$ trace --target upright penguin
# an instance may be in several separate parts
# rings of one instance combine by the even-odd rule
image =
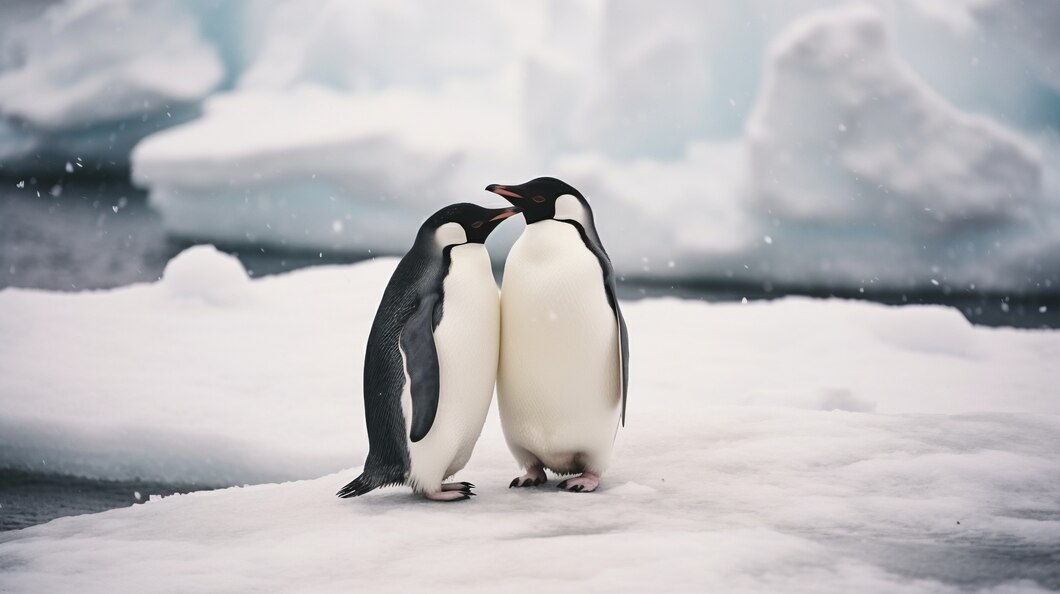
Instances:
[[[486,189],[502,196],[521,209],[528,227],[512,247],[505,264],[501,295],[501,351],[497,386],[499,409],[507,445],[526,473],[511,482],[510,487],[536,486],[545,482],[545,467],[559,474],[581,474],[561,482],[557,487],[574,492],[593,492],[609,463],[619,421],[624,424],[628,376],[628,336],[616,293],[616,282],[611,262],[598,236],[590,206],[580,191],[557,179],[543,176],[518,186],[490,185]]]
[[[362,474],[337,492],[338,497],[358,496],[384,485],[407,484],[433,501],[467,500],[472,494],[470,483],[442,483],[466,465],[482,429],[494,389],[499,349],[499,295],[484,240],[502,221],[518,212],[517,208],[489,209],[466,203],[450,205],[430,216],[420,228],[413,246],[400,261],[385,290],[368,338],[364,369],[364,399],[369,451]]]

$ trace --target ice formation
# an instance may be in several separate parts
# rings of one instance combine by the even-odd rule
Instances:
[[[0,162],[14,167],[18,155],[106,152],[118,164],[134,140],[162,126],[177,125],[146,138],[132,153],[133,179],[146,188],[172,234],[229,245],[277,245],[295,249],[398,253],[415,223],[440,203],[478,198],[485,183],[561,173],[586,192],[618,241],[609,242],[624,275],[741,280],[853,289],[871,284],[899,291],[941,287],[1036,291],[1060,284],[1056,231],[1060,226],[1056,120],[1056,50],[1048,34],[1059,13],[1044,3],[1021,4],[1008,0],[836,3],[821,0],[669,1],[661,11],[627,0],[536,3],[502,10],[485,1],[433,8],[414,2],[315,2],[207,3],[69,0],[6,41],[26,55],[0,71]],[[63,23],[81,23],[71,34],[32,35]],[[118,18],[136,35],[105,35]],[[64,56],[74,56],[78,77],[64,76]],[[117,97],[100,102],[99,88]]]
[[[0,112],[4,117],[0,157],[5,169],[23,172],[44,171],[77,155],[94,165],[107,166],[127,162],[129,151],[137,139],[167,125],[175,115],[180,122],[207,94],[217,87],[226,73],[216,48],[203,38],[195,9],[190,3],[131,0],[117,2],[83,1],[52,5],[42,16],[21,28],[7,31],[10,37],[1,41],[14,46],[21,58],[16,66],[0,71]]]
[[[473,153],[478,164],[498,161],[490,155],[507,152],[521,140],[508,115],[481,98],[488,88],[458,88],[435,94],[396,90],[364,95],[345,95],[325,87],[305,84],[286,91],[246,91],[215,97],[206,104],[202,119],[158,134],[142,142],[133,153],[133,179],[152,188],[150,202],[164,217],[167,226],[174,234],[229,243],[254,242],[326,249],[402,251],[422,220],[421,214],[444,201],[468,200],[472,192],[453,183]]]
[[[960,113],[931,91],[899,61],[891,48],[885,23],[873,9],[857,6],[801,20],[776,41],[761,96],[748,124],[749,196],[755,216],[773,223],[771,237],[798,250],[766,251],[758,261],[771,262],[774,277],[794,283],[813,267],[829,275],[896,286],[922,286],[933,266],[942,267],[946,282],[959,286],[1002,287],[1018,284],[1028,273],[1026,263],[1010,261],[1006,251],[994,249],[997,239],[1040,234],[1036,218],[1041,211],[1041,159],[1030,143],[984,118]]]

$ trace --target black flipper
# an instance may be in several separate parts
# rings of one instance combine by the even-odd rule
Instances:
[[[402,330],[400,343],[406,359],[406,369],[410,379],[410,389],[412,404],[412,419],[410,433],[410,441],[415,442],[422,440],[431,429],[437,412],[439,394],[440,376],[437,352],[433,334],[435,306],[438,300],[434,294],[420,300],[416,310],[406,323]]]

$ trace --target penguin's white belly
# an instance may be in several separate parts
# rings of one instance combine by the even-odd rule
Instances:
[[[595,256],[586,248],[577,230],[569,223],[547,220],[529,225],[513,247],[506,262],[501,299],[501,355],[498,377],[498,399],[504,433],[514,456],[525,466],[533,460],[524,454],[528,452],[556,472],[603,471],[608,463],[619,419],[621,404],[617,320],[606,298],[601,268]]]
[[[480,244],[464,244],[452,248],[450,269],[444,281],[443,314],[434,336],[438,355],[440,379],[439,401],[435,419],[426,437],[415,443],[408,441],[411,466],[409,480],[413,487],[422,491],[436,491],[440,482],[463,468],[468,461],[483,427],[495,386],[499,347],[499,295],[485,247]],[[402,399],[407,424],[411,419],[411,402],[406,374],[406,387]]]

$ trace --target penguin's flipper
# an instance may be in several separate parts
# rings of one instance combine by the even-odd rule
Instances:
[[[410,436],[411,442],[417,442],[423,439],[431,429],[437,412],[439,395],[440,375],[437,351],[433,335],[434,323],[434,313],[437,297],[432,295],[421,299],[416,310],[403,327],[400,339],[400,344],[405,356],[406,370],[410,379],[410,389],[412,404],[412,418]]]

